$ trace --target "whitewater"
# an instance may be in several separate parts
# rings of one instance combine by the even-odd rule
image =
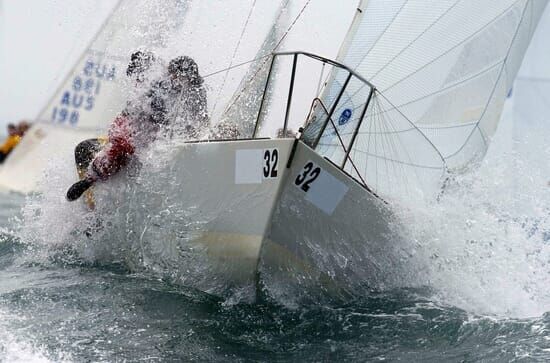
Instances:
[[[193,205],[175,208],[174,198],[156,183],[184,183],[164,168],[174,146],[169,142],[157,143],[141,157],[141,173],[120,175],[96,188],[97,209],[91,213],[81,202],[67,203],[64,192],[76,179],[71,155],[49,161],[40,182],[42,193],[29,195],[3,194],[0,200],[0,362],[160,361],[388,361],[457,362],[550,361],[550,176],[547,120],[534,121],[515,117],[513,99],[509,99],[485,160],[461,176],[451,175],[438,200],[407,199],[393,204],[396,219],[392,229],[391,264],[378,266],[386,282],[370,287],[354,281],[355,293],[346,299],[333,299],[329,296],[306,296],[302,300],[279,288],[276,277],[262,276],[259,286],[237,289],[215,280],[209,263],[191,242],[214,215],[198,215]],[[158,240],[167,227],[179,231],[169,242]],[[162,199],[164,207],[152,214],[150,204]],[[138,184],[142,193],[136,197],[133,185]]]
[[[150,194],[158,193],[150,179],[170,145],[156,145],[144,159],[144,167],[137,179],[120,178],[99,189],[97,212],[89,213],[81,204],[64,201],[64,191],[74,178],[74,171],[60,167],[69,160],[54,161],[42,182],[47,183],[44,194],[25,197],[13,193],[2,199],[0,258],[0,361],[81,361],[252,360],[275,359],[315,361],[337,359],[341,360],[488,361],[546,361],[550,356],[550,294],[547,288],[550,278],[548,263],[550,255],[547,172],[534,166],[550,156],[543,135],[544,128],[516,124],[504,119],[486,159],[477,169],[451,181],[438,202],[402,204],[398,212],[400,223],[395,225],[401,260],[398,283],[366,288],[347,301],[311,300],[306,304],[282,300],[267,284],[257,297],[250,291],[232,291],[221,298],[190,288],[209,278],[207,262],[195,258],[191,249],[184,270],[169,257],[175,252],[155,244],[155,231],[132,235],[132,216],[147,212],[137,205],[128,210],[119,202],[108,198],[114,189],[123,200],[128,182],[141,182]],[[181,223],[182,233],[192,236],[201,226],[185,224],[193,210],[170,210],[169,205],[164,212],[148,217],[161,228],[168,223]],[[91,239],[83,232],[97,223],[97,213],[103,213],[102,225]],[[389,277],[398,272],[387,269]]]

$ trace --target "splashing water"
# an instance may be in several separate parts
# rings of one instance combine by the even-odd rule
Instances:
[[[38,363],[61,362],[68,362],[72,361],[70,354],[59,352],[53,357],[46,347],[36,346],[30,341],[31,337],[26,339],[21,336],[15,335],[9,332],[12,328],[12,325],[16,325],[21,323],[22,316],[16,316],[0,309],[0,355],[2,361],[27,363],[29,362]]]
[[[493,141],[493,146],[479,169],[456,178],[437,203],[414,206],[400,214],[407,226],[405,234],[411,245],[411,270],[416,272],[417,284],[431,286],[443,302],[477,313],[521,317],[539,316],[550,310],[550,293],[547,288],[550,281],[550,243],[547,235],[550,230],[548,176],[539,162],[550,157],[549,149],[540,143],[525,144],[528,140],[510,143],[510,125],[505,123]],[[529,134],[544,131],[530,129]]]
[[[209,292],[218,293],[226,288],[222,280],[218,283],[211,273],[212,267],[208,262],[201,247],[188,243],[199,235],[204,225],[223,211],[213,211],[211,215],[197,209],[187,197],[179,194],[177,186],[186,180],[176,180],[177,176],[168,161],[174,158],[172,151],[186,146],[179,141],[162,139],[140,155],[137,168],[129,168],[110,179],[108,183],[100,183],[94,187],[95,211],[90,211],[82,200],[70,204],[64,200],[65,190],[76,178],[74,167],[64,167],[75,163],[70,159],[52,162],[48,169],[57,171],[46,175],[48,186],[42,194],[28,197],[24,209],[19,235],[22,241],[32,247],[34,259],[44,262],[53,258],[69,263],[104,264],[120,264],[132,271],[148,271],[153,274],[185,285],[194,286]]]
[[[515,151],[507,141],[506,126],[497,135],[490,153],[477,170],[455,178],[447,187],[439,202],[421,203],[416,200],[394,206],[399,220],[392,229],[400,235],[395,241],[401,266],[388,266],[387,276],[397,276],[404,287],[428,287],[442,303],[456,306],[475,313],[520,317],[538,316],[550,310],[550,293],[546,290],[549,280],[550,247],[547,238],[550,229],[547,206],[548,194],[544,172],[533,173],[533,164],[541,158],[529,159],[529,155]],[[176,179],[174,171],[168,165],[177,142],[164,140],[155,144],[140,157],[141,166],[139,176],[123,173],[98,186],[95,192],[98,208],[92,213],[81,203],[67,203],[64,199],[65,188],[75,180],[72,159],[53,161],[44,180],[44,194],[29,196],[24,210],[20,233],[21,241],[34,247],[34,258],[45,260],[55,256],[88,263],[119,263],[133,271],[147,271],[187,286],[192,286],[214,293],[221,293],[229,288],[210,273],[212,269],[200,248],[189,243],[215,215],[205,215],[183,196],[175,193],[176,185],[185,181]],[[228,299],[229,304],[241,301],[240,291]],[[530,178],[515,178],[516,175],[530,175]],[[394,288],[396,284],[388,284],[386,288]],[[542,149],[549,156],[549,149]]]

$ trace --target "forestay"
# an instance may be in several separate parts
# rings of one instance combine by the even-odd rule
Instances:
[[[293,0],[263,1],[253,0],[241,1],[192,1],[184,21],[184,26],[173,39],[170,56],[185,54],[194,58],[205,80],[208,99],[208,111],[211,124],[228,123],[237,128],[240,137],[251,137],[270,65],[271,54],[276,51],[287,50],[306,50],[335,57],[353,18],[353,12],[358,4],[354,1],[349,1],[342,4],[308,0]],[[284,100],[273,99],[272,109],[284,109]],[[276,71],[282,75],[286,74],[287,69],[279,66]],[[302,122],[307,112],[307,106],[299,117]]]

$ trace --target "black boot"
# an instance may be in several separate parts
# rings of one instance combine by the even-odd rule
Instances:
[[[88,189],[93,185],[94,181],[91,179],[84,179],[75,183],[71,186],[67,192],[66,197],[67,201],[72,201],[76,200]]]

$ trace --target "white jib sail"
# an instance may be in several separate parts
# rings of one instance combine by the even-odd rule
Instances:
[[[514,79],[529,41],[547,0],[513,0],[491,1],[459,0],[423,1],[415,0],[371,0],[364,2],[340,54],[340,61],[349,66],[374,84],[380,96],[373,99],[380,109],[365,118],[351,154],[357,161],[359,172],[374,188],[383,192],[396,183],[388,175],[403,175],[395,178],[411,179],[410,175],[419,174],[420,179],[424,178],[424,172],[437,176],[441,170],[441,164],[437,159],[441,157],[449,169],[456,170],[466,167],[483,156],[500,117],[502,105]],[[364,102],[364,92],[358,90],[349,97],[350,106],[343,102],[335,112],[336,117],[346,109],[351,109]],[[325,137],[324,142],[329,145],[335,141]]]

